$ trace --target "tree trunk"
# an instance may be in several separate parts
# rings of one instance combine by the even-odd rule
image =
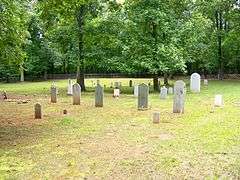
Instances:
[[[168,78],[168,74],[166,73],[164,73],[164,85],[167,86],[169,85]]]
[[[153,83],[154,91],[159,91],[160,90],[160,86],[159,82],[158,78],[159,80],[158,76],[157,76],[153,78]]]
[[[77,77],[77,84],[78,82],[81,87],[81,90],[84,91],[86,90],[85,86],[84,73],[85,75],[84,59],[83,48],[84,48],[83,44],[84,45],[83,39],[84,33],[84,22],[86,7],[85,5],[81,5],[78,10],[77,13],[78,32],[78,36],[79,54],[79,59]]]
[[[21,65],[20,70],[20,82],[24,82],[24,69]]]

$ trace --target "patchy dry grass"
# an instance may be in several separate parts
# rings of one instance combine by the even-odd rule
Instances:
[[[118,99],[113,99],[111,94],[105,93],[104,108],[95,108],[92,84],[92,80],[86,81],[90,91],[82,94],[82,102],[80,106],[72,106],[71,97],[66,96],[66,80],[57,82],[60,92],[58,104],[50,104],[49,89],[51,82],[8,84],[0,84],[0,90],[6,90],[12,99],[27,99],[31,101],[26,104],[17,104],[17,102],[4,102],[0,100],[0,179],[65,179],[69,178],[82,179],[86,178],[91,179],[168,179],[172,178],[183,179],[196,179],[209,178],[236,179],[240,178],[240,81],[210,81],[209,87],[203,87],[201,94],[193,94],[188,92],[186,104],[186,111],[184,115],[172,114],[172,95],[166,100],[160,100],[158,94],[150,94],[150,104],[151,108],[147,111],[137,111],[135,98],[130,94],[132,89],[127,87],[129,79],[123,79],[123,95]],[[40,102],[43,106],[44,118],[40,120],[33,120],[33,107],[35,102]],[[223,108],[212,109],[214,95],[219,93],[223,94],[225,104]],[[153,124],[151,118],[153,111],[161,111],[161,124]],[[108,85],[115,80],[101,79],[102,84]],[[63,109],[68,109],[68,116],[62,113]],[[142,79],[138,82],[147,82],[151,81]],[[107,92],[112,91],[108,87]]]

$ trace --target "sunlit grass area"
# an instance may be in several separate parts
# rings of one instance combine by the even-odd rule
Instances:
[[[182,179],[222,178],[227,179],[231,178],[236,179],[240,177],[240,81],[209,81],[209,86],[202,86],[201,93],[197,94],[187,92],[185,108],[185,114],[172,114],[172,94],[165,100],[159,99],[159,93],[151,93],[149,98],[150,108],[146,111],[137,111],[137,100],[133,95],[133,88],[129,87],[129,79],[100,79],[100,83],[105,87],[104,108],[94,108],[94,87],[97,79],[87,79],[86,83],[88,92],[82,93],[81,106],[72,106],[72,97],[66,95],[67,89],[67,80],[55,81],[59,90],[58,103],[50,104],[50,91],[51,81],[45,82],[6,84],[0,84],[0,91],[6,90],[10,99],[26,99],[31,100],[26,104],[19,104],[15,102],[6,102],[0,101],[0,179],[64,179],[69,178],[81,179],[85,178],[90,179],[165,179],[171,178]],[[122,93],[119,99],[113,99],[111,84],[116,81],[122,82]],[[43,120],[34,120],[33,107],[36,102],[41,102],[43,109]],[[214,94],[222,94],[224,99],[224,108],[213,108]],[[160,124],[152,124],[152,113],[156,111],[160,111],[161,120]],[[133,83],[152,83],[152,79],[133,79]],[[63,115],[64,108],[68,111],[68,115]]]

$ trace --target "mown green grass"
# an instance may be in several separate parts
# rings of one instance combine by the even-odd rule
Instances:
[[[0,84],[0,90],[5,90],[11,95],[20,95],[24,94],[31,95],[26,97],[31,99],[30,103],[24,104],[9,103],[0,101],[0,141],[0,179],[65,179],[70,177],[78,179],[84,178],[95,179],[167,179],[171,178],[182,179],[219,179],[236,179],[240,177],[240,81],[210,81],[208,87],[202,86],[201,94],[187,92],[185,114],[172,114],[172,95],[166,100],[159,100],[159,93],[151,93],[149,99],[151,108],[147,111],[137,111],[135,98],[131,95],[132,89],[128,87],[129,79],[119,79],[123,85],[123,93],[119,99],[112,99],[110,84],[116,80],[100,79],[101,83],[107,86],[103,108],[95,108],[92,80],[87,80],[88,92],[82,94],[82,103],[79,107],[71,105],[71,97],[66,96],[66,80],[56,81],[57,85],[60,89],[60,94],[57,105],[49,103],[49,90],[51,82],[7,84]],[[43,105],[44,119],[36,122],[33,118],[33,106],[35,102],[39,102]],[[224,98],[224,108],[213,108],[214,94],[222,94]],[[151,118],[153,111],[161,111],[161,124],[153,124]],[[135,81],[148,83],[151,79],[140,79]],[[62,109],[67,109],[69,113],[66,117],[62,113]],[[14,123],[4,123],[5,121]]]

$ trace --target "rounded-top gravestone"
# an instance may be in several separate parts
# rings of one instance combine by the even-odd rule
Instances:
[[[103,88],[99,83],[96,87],[95,94],[95,107],[103,107],[103,100],[104,92]]]
[[[34,107],[35,113],[35,119],[42,119],[42,109],[41,105],[42,104],[36,103]]]
[[[148,108],[148,101],[149,91],[149,87],[145,84],[140,84],[138,87],[138,110],[147,110]]]
[[[80,105],[81,93],[81,88],[79,84],[77,83],[73,85],[73,105]]]
[[[192,92],[196,92],[196,93],[200,92],[201,86],[201,77],[198,73],[194,73],[191,75],[190,84],[190,89]]]
[[[160,91],[160,99],[166,99],[167,97],[168,89],[164,86],[163,86]]]

